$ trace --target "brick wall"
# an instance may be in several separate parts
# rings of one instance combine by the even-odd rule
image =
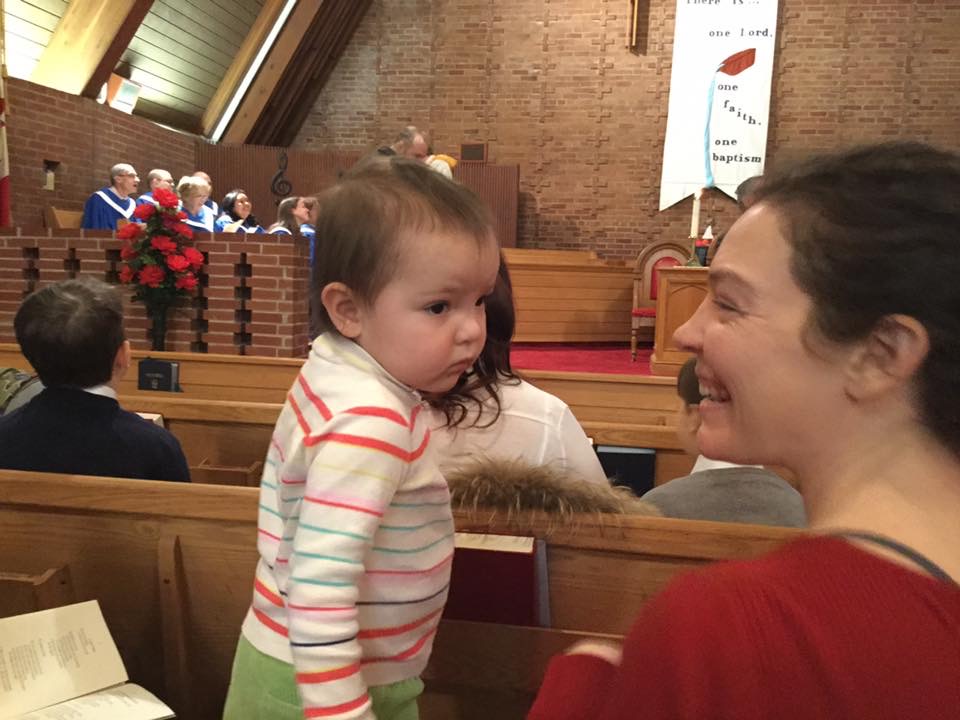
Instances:
[[[10,77],[7,82],[9,110],[7,115],[12,195],[11,204],[14,224],[29,227],[41,227],[43,209],[47,204],[79,211],[92,191],[109,184],[109,167],[119,162],[131,162],[141,176],[140,191],[147,191],[146,176],[150,169],[157,167],[168,169],[176,179],[194,171],[196,136],[167,129],[145,119],[129,115],[90,100]],[[44,160],[59,161],[54,192],[41,189]]]
[[[692,201],[688,199],[660,214],[657,205],[670,78],[675,0],[649,0],[646,54],[636,56],[623,48],[629,1],[619,0],[375,0],[297,138],[297,147],[365,150],[390,140],[399,127],[412,122],[430,130],[437,150],[456,151],[462,141],[488,141],[491,162],[520,164],[521,189],[519,243],[521,247],[593,249],[608,257],[631,259],[646,243],[666,237],[686,238]],[[960,3],[937,0],[781,0],[768,148],[768,165],[827,148],[875,139],[917,138],[960,150]],[[713,214],[726,227],[734,215],[732,203],[718,191],[709,191],[703,201],[703,217]]]
[[[308,339],[308,304],[306,300],[309,282],[308,243],[282,235],[245,236],[201,233],[195,237],[194,246],[205,254],[206,262],[199,274],[201,282],[196,294],[171,311],[168,320],[166,351],[184,352],[193,351],[278,357],[305,357]],[[40,233],[4,227],[0,231],[0,342],[15,342],[12,320],[24,296],[39,288],[81,273],[116,283],[120,260],[120,241],[109,231],[45,230]],[[149,322],[143,304],[131,301],[132,292],[123,287],[127,335],[135,349],[150,349]]]

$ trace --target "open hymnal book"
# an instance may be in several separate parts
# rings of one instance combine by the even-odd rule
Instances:
[[[172,710],[143,688],[127,682],[127,674],[96,600],[59,608],[0,619],[0,720],[162,720],[175,717]]]

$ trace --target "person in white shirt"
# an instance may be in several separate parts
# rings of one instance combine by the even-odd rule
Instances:
[[[568,477],[607,486],[609,482],[586,435],[567,405],[562,400],[531,385],[516,374],[510,364],[510,346],[515,326],[515,314],[510,277],[505,262],[501,259],[497,287],[486,300],[487,338],[483,351],[473,367],[441,401],[431,401],[434,408],[433,435],[442,472],[450,471],[479,458],[519,460],[530,466],[551,466]]]

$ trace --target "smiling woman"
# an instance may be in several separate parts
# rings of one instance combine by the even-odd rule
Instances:
[[[578,646],[552,663],[531,719],[633,718],[682,719],[840,718],[859,720],[960,717],[960,587],[960,416],[960,313],[960,237],[960,157],[916,143],[879,145],[818,159],[764,180],[755,203],[730,230],[710,269],[709,298],[675,336],[678,344],[695,353],[703,399],[698,443],[706,454],[730,461],[780,464],[795,472],[815,536],[791,543],[763,559],[715,566],[678,579],[643,609],[623,648]]]

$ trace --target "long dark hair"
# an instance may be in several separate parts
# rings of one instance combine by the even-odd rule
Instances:
[[[249,196],[244,189],[234,189],[225,195],[220,206],[221,212],[229,215],[234,222],[241,219],[236,213],[235,208],[236,202],[239,195],[243,194],[247,196],[249,201]],[[243,223],[243,227],[255,227],[259,224],[252,212],[252,201],[251,203],[251,212]]]
[[[280,226],[288,230],[291,234],[295,234],[299,232],[300,222],[292,215],[300,200],[300,196],[292,196],[282,200],[278,206],[277,221],[267,229],[269,233]]]
[[[427,398],[431,405],[444,413],[449,427],[454,427],[464,422],[469,415],[471,407],[475,405],[478,411],[477,416],[470,426],[484,428],[496,423],[501,411],[501,402],[498,391],[499,385],[503,383],[518,384],[521,378],[513,371],[510,361],[510,347],[515,328],[515,310],[512,291],[512,284],[506,263],[501,252],[497,281],[493,293],[485,301],[487,337],[483,348],[472,369],[461,377],[452,390],[440,396]],[[488,397],[495,403],[496,411],[492,418],[481,423],[484,400]]]

